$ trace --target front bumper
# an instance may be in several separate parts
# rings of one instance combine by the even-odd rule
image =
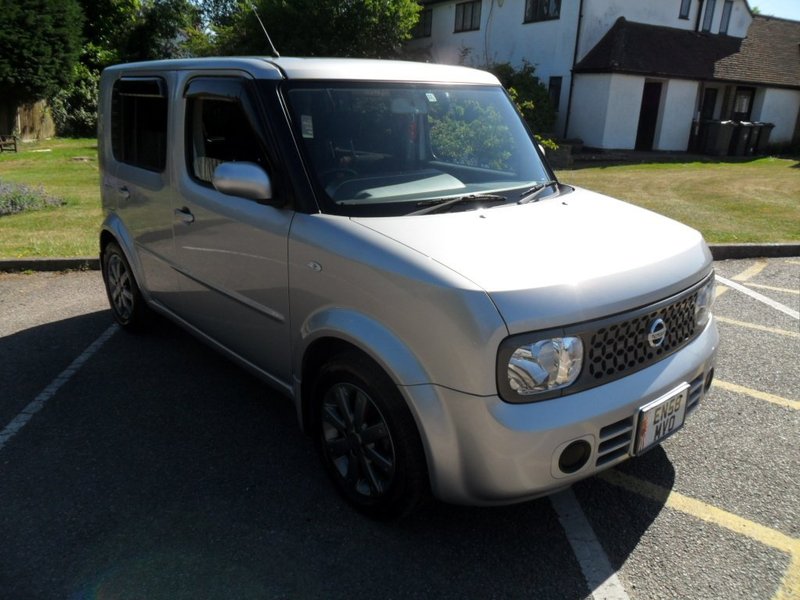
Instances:
[[[462,504],[482,505],[503,504],[526,500],[551,493],[621,462],[629,458],[638,409],[684,382],[690,384],[687,412],[687,420],[707,391],[706,384],[714,367],[719,338],[713,318],[699,337],[678,352],[647,368],[608,384],[564,397],[525,404],[509,404],[496,396],[479,397],[432,385],[407,386],[401,388],[415,414],[427,455],[433,493],[442,500]],[[566,474],[558,469],[558,459],[563,449],[575,440],[585,440],[591,445],[591,454],[585,465],[574,473]]]

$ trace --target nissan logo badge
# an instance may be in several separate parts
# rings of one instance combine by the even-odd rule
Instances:
[[[666,337],[666,325],[662,318],[657,318],[650,324],[647,337],[647,341],[652,348],[657,348],[662,345]]]

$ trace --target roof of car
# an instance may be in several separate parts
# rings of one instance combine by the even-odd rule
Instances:
[[[284,78],[306,80],[353,80],[376,81],[443,82],[454,83],[499,85],[495,76],[485,71],[459,66],[403,61],[366,59],[331,58],[263,57],[210,57],[206,58],[179,59],[131,63],[113,66],[108,70],[137,71],[192,70],[225,69],[242,69],[258,77],[272,79]]]

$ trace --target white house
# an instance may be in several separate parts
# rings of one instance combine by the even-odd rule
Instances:
[[[436,62],[479,66],[503,61],[519,66],[524,59],[536,66],[536,74],[549,89],[558,114],[555,135],[567,138],[581,138],[587,146],[612,149],[687,150],[698,131],[696,123],[707,120],[761,121],[775,123],[770,142],[782,145],[800,141],[800,22],[753,15],[746,0],[425,0],[415,39],[407,43],[410,51],[425,55]]]

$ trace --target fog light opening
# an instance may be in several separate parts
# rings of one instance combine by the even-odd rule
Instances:
[[[591,454],[591,445],[585,440],[578,440],[568,445],[562,452],[559,458],[558,465],[560,470],[566,474],[571,474],[576,472],[582,468],[587,462]]]
[[[711,369],[706,376],[704,386],[704,391],[706,394],[709,390],[712,384],[714,377],[714,369]]]

